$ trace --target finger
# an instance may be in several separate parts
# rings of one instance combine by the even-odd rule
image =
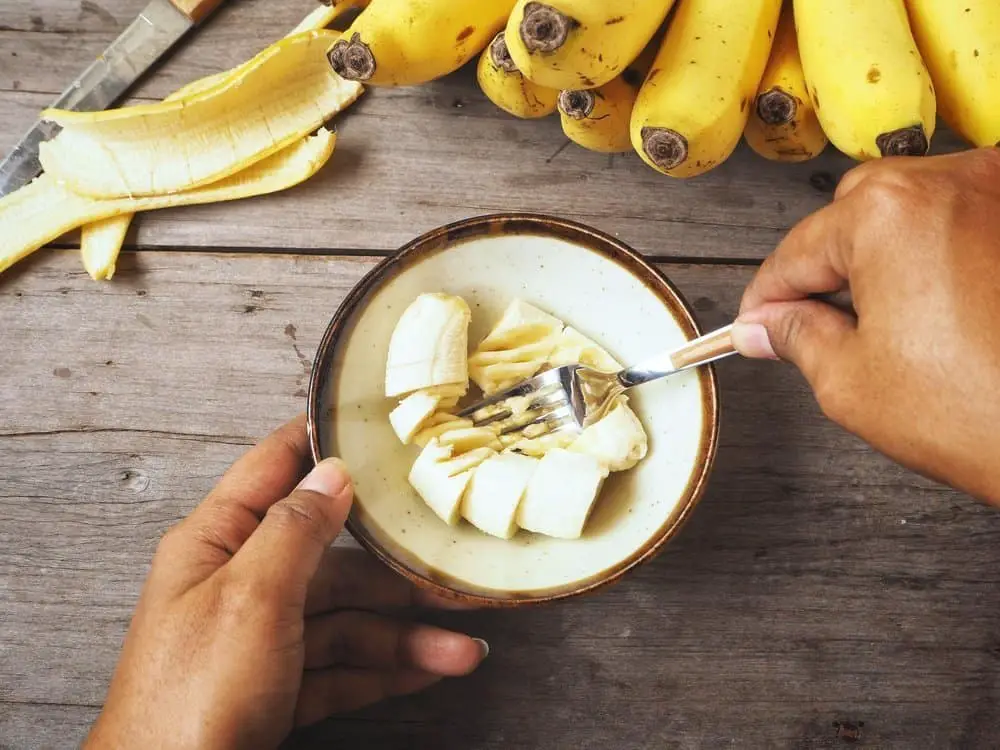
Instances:
[[[315,723],[332,715],[355,711],[391,697],[405,695],[423,690],[441,680],[440,676],[418,671],[388,672],[379,672],[349,668],[337,668],[317,671],[308,671],[304,674],[295,716],[295,726],[303,726]]]
[[[775,251],[765,261],[744,292],[740,308],[741,315],[764,304],[807,299],[811,295],[839,292],[848,286],[852,247],[851,227],[853,207],[850,200],[831,204],[808,217],[793,228]]]
[[[305,629],[305,668],[314,669],[343,665],[382,671],[417,670],[442,676],[461,676],[472,672],[488,654],[488,647],[484,641],[429,625],[408,622],[360,611],[343,611],[336,613],[307,618]]]
[[[270,505],[289,494],[301,477],[308,458],[308,444],[305,427],[305,416],[301,415],[279,428],[246,453],[229,469],[206,499],[185,519],[168,532],[154,561],[152,578],[162,585],[170,585],[184,589],[206,579],[229,560],[253,532]]]
[[[465,609],[469,607],[417,588],[364,550],[356,549],[332,548],[327,550],[318,570],[310,583],[305,613],[310,614],[345,608],[379,611],[414,606],[453,609]]]
[[[254,588],[260,591],[262,597],[270,597],[299,612],[304,610],[308,586],[328,547],[342,530],[353,499],[353,487],[345,465],[336,458],[325,460],[316,466],[290,495],[271,506],[262,522],[227,566],[230,574],[238,578],[253,581]]]
[[[747,356],[765,356],[771,354],[796,365],[809,383],[822,407],[832,416],[837,409],[833,402],[839,403],[839,395],[846,381],[846,375],[852,368],[857,329],[856,319],[832,305],[812,300],[768,304],[740,317],[732,330],[735,347]],[[765,330],[769,351],[755,351],[754,346],[760,346],[760,326]]]

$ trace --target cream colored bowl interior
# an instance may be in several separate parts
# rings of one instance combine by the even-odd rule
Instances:
[[[451,528],[438,519],[407,484],[407,474],[420,449],[398,443],[387,417],[395,402],[383,397],[383,377],[389,339],[402,310],[420,293],[440,291],[465,297],[473,312],[470,346],[479,341],[513,298],[520,297],[541,307],[598,341],[622,362],[634,362],[682,343],[686,339],[682,325],[663,301],[632,273],[596,251],[557,238],[537,235],[503,235],[474,238],[413,261],[392,278],[382,279],[355,311],[334,349],[333,373],[320,397],[319,441],[322,456],[340,455],[351,468],[356,484],[355,524],[360,523],[371,540],[413,571],[464,593],[505,597],[528,597],[563,593],[598,578],[638,553],[678,514],[687,489],[700,466],[707,441],[707,387],[695,372],[683,373],[632,391],[632,402],[650,437],[650,454],[634,470],[610,476],[582,539],[568,542],[521,532],[510,542],[489,537],[465,522]]]

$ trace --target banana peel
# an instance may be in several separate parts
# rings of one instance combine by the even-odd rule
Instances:
[[[0,272],[56,238],[73,229],[124,214],[183,206],[229,201],[282,191],[309,179],[328,161],[334,149],[336,138],[334,133],[321,127],[316,135],[302,139],[243,170],[212,184],[173,194],[157,196],[96,199],[78,193],[49,173],[45,173],[27,186],[0,200],[0,237],[5,238],[0,253]]]
[[[45,173],[80,195],[98,199],[168,195],[223,180],[303,138],[360,96],[362,84],[345,80],[331,70],[325,52],[339,36],[339,32],[311,31],[286,38],[263,51],[245,66],[213,88],[174,101],[89,113],[48,110],[42,116],[63,128],[57,137],[41,145],[40,157]]]
[[[135,214],[127,213],[120,216],[110,218],[83,227],[81,234],[81,256],[85,269],[94,280],[112,280],[117,260]],[[320,5],[305,17],[285,38],[309,31],[322,30],[348,10],[367,5],[368,0],[343,0],[329,5]],[[254,62],[251,60],[230,70],[210,75],[189,83],[165,98],[164,102],[171,102],[196,96],[216,88],[230,77],[239,74]]]

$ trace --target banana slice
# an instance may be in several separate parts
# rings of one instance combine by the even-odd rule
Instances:
[[[433,439],[423,450],[411,469],[408,480],[427,505],[444,521],[450,525],[455,525],[459,521],[462,500],[473,473],[473,469],[497,453],[489,448],[479,448],[456,458],[452,458],[452,447],[442,445]]]
[[[332,132],[322,129],[315,136],[306,138],[241,172],[208,186],[170,195],[131,199],[125,198],[97,200],[77,194],[48,174],[44,174],[28,185],[0,200],[0,272],[56,238],[75,228],[120,214],[181,206],[228,201],[280,191],[301,183],[317,172],[328,160],[332,154],[336,138]]]
[[[443,412],[439,412],[427,420],[423,429],[413,437],[413,442],[420,447],[424,447],[434,439],[440,437],[450,431],[469,428],[473,428],[473,421],[466,419],[461,419],[453,415]]]
[[[607,473],[600,461],[588,454],[556,449],[547,453],[541,460],[528,485],[518,510],[516,524],[526,530],[562,539],[575,539],[581,536],[586,522],[595,503]]]
[[[302,139],[360,96],[362,85],[340,78],[329,66],[325,51],[339,36],[338,32],[312,31],[284,39],[263,51],[242,69],[213,88],[180,100],[96,112],[44,111],[42,116],[63,128],[55,138],[41,145],[40,158],[45,171],[75,192],[95,198],[108,198],[172,194],[221,180]]]
[[[485,533],[504,539],[511,539],[517,531],[516,515],[519,505],[530,480],[540,463],[538,459],[514,454],[502,454],[488,459],[478,466],[474,472],[461,507],[461,516]]]
[[[607,351],[572,327],[566,327],[562,332],[554,349],[548,359],[548,364],[553,367],[557,367],[570,364],[581,364],[606,372],[616,372],[623,368]]]
[[[439,438],[440,444],[452,446],[455,455],[462,455],[472,450],[487,446],[498,453],[503,447],[494,431],[486,427],[471,427],[469,428],[451,429],[441,434]]]
[[[609,471],[623,471],[633,467],[646,456],[648,449],[648,439],[641,422],[629,406],[622,400],[603,418],[585,429],[569,447],[570,451],[588,454],[595,458]]]
[[[389,415],[390,423],[403,445],[409,444],[413,438],[422,428],[427,421],[435,412],[440,401],[439,397],[431,395],[424,391],[418,391],[405,398]]]
[[[507,308],[499,321],[487,337],[480,343],[475,352],[469,359],[469,375],[486,395],[500,391],[536,374],[550,355],[563,328],[562,321],[520,299],[515,299]]]
[[[444,294],[422,294],[407,307],[396,326],[390,340],[386,369],[386,397],[392,397],[440,385],[457,385],[467,388],[468,374],[468,328],[472,313],[463,298]]]

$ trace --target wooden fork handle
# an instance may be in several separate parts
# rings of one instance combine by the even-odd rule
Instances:
[[[202,21],[218,7],[222,4],[223,0],[170,0],[174,6],[194,23],[198,23]]]
[[[679,370],[708,363],[735,353],[732,338],[732,324],[691,341],[671,354],[671,360],[675,368]]]

